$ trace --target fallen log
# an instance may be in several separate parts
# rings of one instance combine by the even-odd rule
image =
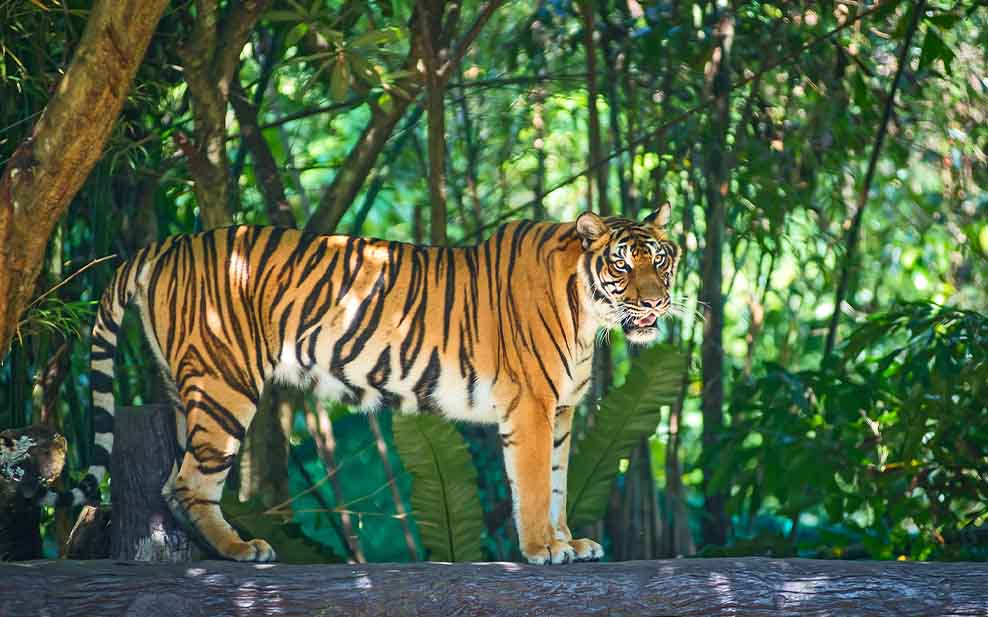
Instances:
[[[551,567],[507,563],[457,564],[255,565],[205,560],[181,564],[145,564],[108,561],[39,561],[0,565],[0,616],[41,615],[87,615],[144,617],[254,615],[302,616],[437,615],[445,616],[542,615],[758,616],[797,616],[935,617],[988,615],[988,563],[941,563],[787,560],[760,558],[720,558],[575,564]]]

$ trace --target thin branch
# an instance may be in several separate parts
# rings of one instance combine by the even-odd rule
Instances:
[[[455,72],[459,64],[496,9],[502,4],[504,0],[491,0],[482,9],[468,31],[457,43],[451,55],[441,68],[437,70],[437,78],[443,86]]]
[[[825,361],[831,356],[836,340],[837,329],[841,313],[841,308],[848,291],[850,276],[856,256],[863,216],[878,160],[887,132],[887,128],[892,116],[895,97],[905,68],[908,64],[910,47],[918,25],[920,17],[925,12],[926,0],[920,0],[913,8],[913,14],[900,50],[897,68],[885,103],[882,120],[879,126],[869,161],[864,182],[858,195],[857,208],[848,233],[846,254],[835,295],[834,307],[828,329],[823,360]]]
[[[40,295],[28,305],[25,311],[36,305],[42,300],[53,293],[79,275],[90,268],[105,261],[116,258],[117,254],[112,254],[97,259],[90,262],[64,279],[56,285]]]

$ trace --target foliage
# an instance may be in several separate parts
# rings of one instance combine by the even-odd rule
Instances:
[[[289,469],[289,484],[295,521],[299,523],[307,537],[324,545],[336,555],[347,555],[348,548],[342,526],[342,515],[345,511],[351,516],[353,532],[367,560],[377,562],[399,562],[409,560],[398,509],[390,491],[389,479],[383,467],[365,413],[347,413],[345,406],[332,414],[333,432],[343,437],[335,445],[335,469],[327,469],[301,418],[292,439],[294,444]],[[389,412],[377,415],[388,449],[389,461],[393,469],[400,469],[401,464],[394,447]],[[403,511],[410,512],[411,479],[408,474],[399,474],[394,479],[402,499]],[[411,528],[420,559],[422,552],[413,516]],[[329,479],[331,474],[335,476],[335,483]]]
[[[221,505],[227,519],[245,539],[260,538],[267,540],[275,549],[279,562],[296,564],[337,562],[342,561],[323,545],[307,539],[298,523],[292,521],[290,512],[272,511],[264,506],[259,499],[241,502],[235,493],[229,491],[224,494]]]
[[[413,476],[412,506],[423,544],[430,552],[430,559],[438,561],[481,561],[481,541],[482,525],[481,508],[477,492],[477,475],[465,442],[455,427],[448,420],[426,415],[409,416],[401,415],[393,419],[395,443],[405,468]]]
[[[676,348],[668,345],[657,345],[645,350],[633,363],[623,384],[609,392],[593,415],[593,426],[575,443],[568,474],[567,487],[568,491],[567,522],[572,527],[589,524],[602,517],[615,479],[619,471],[619,463],[643,437],[648,437],[655,432],[661,417],[661,407],[672,403],[680,390],[684,365],[683,356]]]
[[[722,484],[734,473],[736,509],[752,516],[767,506],[796,522],[809,513],[842,527],[816,539],[819,545],[801,548],[840,554],[856,541],[875,559],[905,555],[912,559],[988,557],[988,543],[974,531],[988,516],[988,316],[927,303],[908,303],[875,315],[854,331],[843,349],[843,358],[820,369],[792,372],[780,366],[769,366],[763,376],[736,384],[732,405],[733,426],[726,435],[715,467],[725,471],[717,477]]]
[[[988,161],[983,144],[988,143],[988,11],[981,2],[929,0],[920,21],[862,219],[861,238],[845,304],[834,307],[834,288],[846,258],[846,236],[914,2],[800,3],[765,0],[731,3],[638,2],[594,0],[602,148],[608,155],[606,196],[613,212],[633,217],[663,200],[673,205],[672,237],[685,248],[674,290],[682,298],[695,297],[706,282],[702,264],[709,197],[719,191],[727,206],[723,253],[725,432],[714,448],[701,440],[703,384],[689,382],[673,449],[669,424],[633,397],[589,415],[595,427],[575,444],[569,500],[578,521],[600,520],[608,493],[633,493],[619,463],[631,441],[615,409],[649,438],[657,486],[690,505],[691,527],[698,528],[705,480],[723,486],[731,498],[730,552],[920,558],[983,557],[984,505],[984,365],[976,343],[988,306]],[[92,453],[86,311],[104,290],[113,268],[101,263],[66,281],[66,274],[111,253],[125,258],[155,239],[202,228],[188,158],[176,142],[197,125],[178,53],[196,20],[193,3],[172,3],[158,28],[106,152],[52,237],[38,290],[60,288],[21,319],[23,337],[0,363],[0,428],[45,420],[63,431],[71,445],[67,468],[84,470]],[[499,222],[528,216],[570,221],[587,206],[588,102],[580,2],[504,2],[478,36],[445,90],[449,239],[460,245],[488,235]],[[292,215],[303,226],[318,210],[373,125],[421,76],[410,53],[416,36],[412,1],[274,0],[240,53],[237,88],[250,99]],[[75,1],[0,2],[0,167],[27,135],[61,78],[87,20],[89,5]],[[341,496],[325,483],[292,503],[306,536],[344,555],[337,510],[359,499],[355,531],[369,559],[406,559],[401,525],[362,417],[335,417]],[[337,229],[403,241],[421,241],[430,224],[426,126],[419,97],[397,124]],[[467,428],[480,480],[487,554],[513,559],[509,492],[495,435]],[[260,182],[266,177],[231,110],[226,142],[235,221],[262,224],[271,220]],[[120,405],[155,401],[155,369],[133,318],[120,331],[116,383]],[[303,425],[292,436],[291,490],[302,494],[328,473]],[[710,79],[723,17],[733,25],[725,118],[714,117]],[[663,325],[663,339],[678,350],[700,349],[705,330],[691,317]],[[616,332],[610,369],[598,372],[594,390],[619,383],[633,362]],[[835,309],[841,316],[839,356],[823,362],[823,335]],[[608,504],[605,535],[636,534],[610,523],[635,519]],[[682,491],[666,476],[672,456],[682,460]],[[463,34],[484,2],[461,3]],[[725,184],[713,187],[710,168],[723,163],[729,168]],[[223,3],[222,23],[244,3]],[[662,374],[681,384],[683,366]],[[37,405],[46,398],[56,402],[50,416]],[[407,498],[409,475],[395,478]]]

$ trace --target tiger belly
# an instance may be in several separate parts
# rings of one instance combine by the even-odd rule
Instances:
[[[472,379],[460,374],[456,363],[439,355],[439,361],[430,366],[430,361],[416,362],[404,377],[394,358],[387,358],[387,366],[381,367],[382,350],[369,347],[345,366],[333,371],[326,367],[331,363],[316,363],[307,368],[296,358],[294,348],[285,348],[271,378],[277,382],[312,390],[316,397],[325,402],[342,402],[366,412],[373,412],[385,407],[404,413],[434,412],[451,419],[475,423],[496,424],[500,419],[493,393],[493,379],[476,374]],[[428,359],[433,354],[421,354]]]

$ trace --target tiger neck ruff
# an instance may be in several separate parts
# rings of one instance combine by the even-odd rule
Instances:
[[[670,310],[670,287],[680,252],[664,235],[670,212],[666,205],[642,222],[584,214],[574,223],[514,222],[501,227],[485,242],[466,248],[427,247],[374,239],[309,234],[287,229],[241,226],[173,237],[143,249],[119,268],[101,300],[92,339],[92,386],[97,449],[85,496],[93,498],[92,484],[104,475],[113,441],[113,361],[118,330],[126,306],[136,304],[154,354],[171,381],[182,457],[162,491],[173,511],[216,556],[243,561],[271,561],[276,553],[263,538],[244,542],[224,519],[219,503],[223,485],[266,384],[274,380],[312,389],[322,398],[343,401],[370,412],[386,406],[398,412],[434,412],[455,420],[496,424],[501,438],[522,554],[533,564],[599,559],[604,551],[594,540],[573,538],[566,524],[566,477],[573,410],[589,387],[595,338],[601,328],[623,328],[629,341],[644,344],[657,337],[656,320]]]

